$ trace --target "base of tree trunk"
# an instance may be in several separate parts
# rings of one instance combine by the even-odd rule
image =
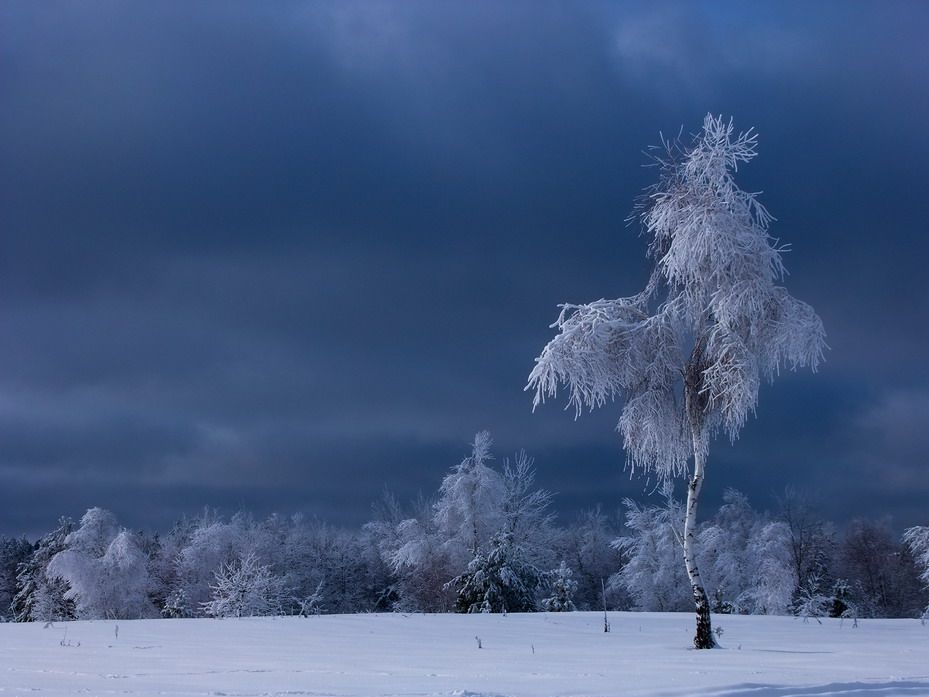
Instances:
[[[694,588],[694,597],[696,608],[696,633],[694,639],[694,647],[697,649],[710,649],[718,647],[712,630],[709,603],[705,592],[702,587],[698,586]]]

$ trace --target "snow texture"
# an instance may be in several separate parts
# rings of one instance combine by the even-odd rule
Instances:
[[[611,633],[602,632],[602,612],[516,615],[342,615],[280,618],[83,621],[53,624],[0,624],[0,694],[45,696],[122,694],[130,697],[232,695],[386,696],[390,695],[498,697],[551,697],[555,695],[612,695],[680,697],[786,697],[790,696],[909,697],[929,694],[929,629],[917,620],[865,620],[854,629],[849,621],[824,618],[821,625],[784,617],[730,616],[715,618],[725,630],[722,650],[696,651],[687,648],[692,630],[691,614],[610,613]]]

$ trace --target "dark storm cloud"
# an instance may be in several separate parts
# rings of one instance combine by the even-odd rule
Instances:
[[[564,511],[644,493],[649,484],[623,473],[615,406],[575,421],[555,403],[532,414],[522,384],[560,303],[633,293],[645,279],[644,244],[623,221],[651,175],[640,152],[663,131],[694,130],[706,111],[729,114],[761,133],[761,156],[740,174],[746,188],[759,189],[778,220],[772,232],[790,245],[788,286],[823,315],[832,349],[821,375],[790,376],[763,390],[758,416],[736,444],[716,447],[717,495],[727,483],[743,488],[763,507],[785,485],[827,487],[844,474],[828,509],[837,518],[893,512],[902,524],[920,522],[914,501],[929,494],[929,479],[920,473],[929,378],[923,364],[928,304],[921,287],[926,250],[929,55],[920,32],[929,14],[921,3],[854,4],[353,3],[11,3],[0,8],[0,437],[1,530],[35,532],[92,504],[114,508],[130,525],[160,524],[205,505],[314,512],[349,524],[362,521],[385,482],[405,498],[434,490],[444,470],[459,461],[474,430],[493,428],[500,458],[524,446],[536,455],[542,484],[558,491]],[[862,483],[879,471],[879,487]]]

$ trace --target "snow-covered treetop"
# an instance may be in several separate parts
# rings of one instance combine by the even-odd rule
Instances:
[[[434,505],[434,522],[440,532],[446,539],[446,545],[457,549],[459,553],[473,557],[479,547],[486,543],[494,531],[501,527],[501,513],[506,493],[504,481],[498,473],[487,464],[493,459],[491,450],[493,441],[489,431],[480,431],[475,435],[471,454],[465,458],[445,476],[440,487],[440,498]]]
[[[666,141],[655,160],[661,176],[643,197],[639,218],[655,265],[645,290],[633,296],[578,305],[565,303],[553,327],[559,332],[541,351],[526,388],[535,392],[534,408],[564,385],[576,414],[621,397],[626,401],[618,424],[630,464],[667,476],[683,473],[695,448],[705,451],[710,437],[721,427],[733,440],[756,405],[761,378],[772,379],[781,368],[816,367],[822,359],[826,336],[820,319],[810,306],[792,297],[779,283],[785,274],[780,247],[767,231],[772,218],[755,194],[740,190],[733,179],[739,164],[755,158],[757,136],[752,130],[736,135],[731,122],[709,114],[689,147]]]
[[[68,548],[93,557],[102,557],[110,544],[121,530],[115,515],[110,511],[98,507],[94,507],[87,510],[81,519],[79,527],[68,535],[65,541]]]

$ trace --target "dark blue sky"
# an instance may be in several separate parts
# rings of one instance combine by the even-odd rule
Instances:
[[[762,392],[758,414],[733,447],[723,440],[712,449],[706,492],[711,506],[727,485],[741,488],[762,508],[788,484],[813,491],[830,518],[892,514],[895,526],[929,522],[929,369],[926,364],[929,309],[925,288],[929,210],[929,5],[921,2],[748,3],[410,2],[10,2],[0,6],[0,530],[34,534],[95,504],[113,509],[127,526],[160,527],[205,505],[269,512],[302,510],[339,523],[360,524],[386,483],[402,498],[433,492],[479,428],[495,432],[498,458],[525,446],[565,514],[598,502],[613,510],[625,495],[643,496],[647,484],[624,473],[614,405],[578,420],[551,403],[533,415],[522,386],[561,303],[632,294],[646,278],[643,241],[624,222],[639,191],[652,180],[641,151],[665,133],[696,130],[708,110],[760,132],[760,157],[739,175],[778,218],[771,232],[790,246],[788,288],[822,314],[832,348],[820,373],[788,375]]]

